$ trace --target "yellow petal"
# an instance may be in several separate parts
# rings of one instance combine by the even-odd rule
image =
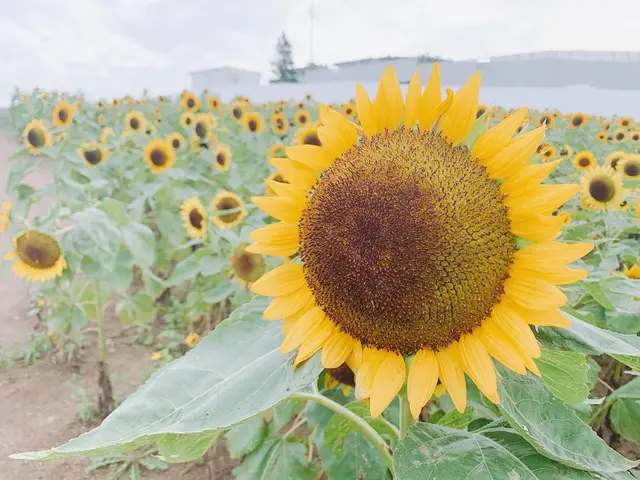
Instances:
[[[522,375],[526,374],[526,368],[518,349],[513,343],[509,336],[508,336],[489,319],[473,333],[478,335],[490,355],[506,367]]]
[[[403,105],[402,91],[400,87],[398,79],[393,66],[388,66],[383,73],[380,79],[378,91],[374,103],[374,107],[377,117],[377,132],[380,133],[386,129],[393,131],[399,127],[402,119]]]
[[[412,77],[407,90],[404,117],[404,124],[405,128],[409,129],[414,127],[418,121],[420,111],[421,89],[421,82],[418,68],[416,69]]]
[[[323,321],[319,322],[312,331],[305,339],[302,343],[294,362],[294,366],[306,360],[315,354],[319,349],[323,347],[324,343],[331,335],[335,329],[335,325],[325,316]]]
[[[362,346],[360,341],[354,339],[353,350],[347,359],[346,362],[349,367],[353,372],[357,372],[361,365],[363,352]]]
[[[497,388],[497,380],[494,365],[483,343],[482,343],[474,333],[462,336],[460,340],[460,350],[464,368],[465,371],[477,385],[481,392],[495,404],[499,404],[499,398]]]
[[[432,67],[431,75],[428,83],[422,95],[419,111],[419,125],[421,130],[430,131],[438,116],[438,107],[442,101],[442,91],[440,77],[440,68],[438,63],[434,63]]]
[[[409,403],[412,416],[416,419],[424,406],[432,396],[436,387],[439,374],[438,362],[435,353],[429,350],[424,349],[417,352],[412,361],[407,381],[407,396]]]
[[[516,174],[522,171],[528,160],[540,144],[544,136],[544,127],[540,127],[532,131],[519,136],[515,138],[503,149],[494,156],[482,162],[486,167],[490,177],[494,179],[506,178]]]
[[[571,324],[570,320],[560,311],[558,309],[554,309],[543,311],[530,310],[514,304],[509,304],[510,308],[518,313],[525,321],[527,323],[531,325],[544,326],[550,326],[564,328],[569,328]]]
[[[440,380],[445,387],[457,410],[461,413],[465,411],[467,400],[466,386],[464,372],[462,368],[458,342],[454,342],[446,348],[437,352],[436,355],[438,360]]]
[[[559,166],[562,160],[555,161],[541,164],[527,166],[518,174],[508,178],[501,184],[500,188],[502,193],[506,195],[513,194],[517,194],[522,191],[538,185],[554,170]]]
[[[516,260],[521,260],[524,262],[533,263],[546,262],[550,261],[567,264],[577,260],[583,257],[593,250],[594,245],[586,243],[567,244],[555,241],[546,242],[531,244],[515,253]]]
[[[270,162],[283,176],[288,181],[292,184],[302,189],[308,189],[316,183],[318,178],[318,172],[312,169],[300,162],[295,161],[288,158],[271,158]]]
[[[463,87],[457,92],[449,109],[440,123],[444,137],[451,143],[455,145],[461,143],[470,133],[476,118],[481,76],[480,72],[475,72]]]
[[[253,243],[245,248],[246,252],[250,253],[283,257],[288,257],[294,255],[299,249],[299,245],[296,240],[296,243],[282,244],[269,244]]]
[[[305,205],[283,197],[270,197],[265,196],[261,197],[251,197],[252,202],[267,214],[279,220],[286,222],[298,222],[304,209]]]
[[[331,108],[321,105],[320,104],[319,109],[321,120],[323,125],[340,137],[340,140],[343,145],[343,150],[338,153],[339,156],[347,149],[356,144],[358,140],[357,130],[357,126],[348,120],[345,116]]]
[[[346,151],[353,146],[353,143],[349,143],[341,136],[339,131],[330,129],[324,126],[320,126],[317,131],[318,135],[323,147],[335,158],[339,157]]]
[[[546,185],[542,184],[533,189],[524,191],[517,195],[509,195],[505,200],[505,204],[512,208],[516,208],[543,215],[549,215],[572,198],[580,190],[580,186],[571,184],[563,185]]]
[[[536,338],[528,324],[513,310],[506,307],[503,303],[494,307],[492,314],[492,318],[496,325],[511,339],[518,349],[531,357],[539,357],[540,353],[540,349]]]
[[[376,372],[372,387],[370,398],[370,407],[372,417],[377,417],[384,412],[403,386],[406,376],[406,370],[404,358],[396,353],[384,351],[380,356],[380,364]]]
[[[356,83],[356,106],[358,118],[362,127],[367,135],[370,136],[377,132],[377,121],[372,103],[364,87],[360,83]]]
[[[509,299],[513,302],[526,308],[534,310],[547,310],[560,307],[568,301],[567,297],[555,286],[543,280],[536,278],[528,278],[524,276],[516,277],[512,276],[504,282],[504,290]]]
[[[323,171],[331,165],[336,158],[321,146],[313,145],[298,145],[296,146],[287,147],[285,150],[286,155],[291,159],[301,163],[314,170],[319,171]]]
[[[336,328],[329,339],[327,339],[322,352],[322,364],[324,368],[336,368],[345,363],[352,352],[354,347],[354,340],[350,335]]]
[[[313,297],[313,294],[309,288],[305,285],[304,287],[292,293],[274,298],[269,306],[265,310],[262,317],[266,320],[275,320],[294,315],[300,311]]]
[[[292,293],[303,287],[306,283],[302,266],[297,264],[290,263],[279,266],[268,272],[252,284],[250,289],[253,293],[266,296],[278,296]]]
[[[269,185],[274,191],[278,197],[285,198],[294,202],[298,204],[306,204],[307,198],[307,191],[300,188],[290,184],[279,182],[273,180],[269,180],[268,183]]]
[[[588,273],[586,270],[569,268],[563,265],[540,265],[524,264],[517,267],[519,274],[528,277],[534,277],[556,285],[570,284],[587,277]]]
[[[511,114],[499,124],[480,135],[472,147],[471,154],[482,162],[491,158],[507,146],[511,141],[512,136],[525,119],[528,112],[527,108],[523,107]]]
[[[545,242],[550,241],[558,237],[561,231],[563,223],[563,218],[549,215],[541,215],[533,213],[521,213],[514,209],[509,209],[508,214],[511,225],[510,229],[513,234],[519,237],[535,242]]]
[[[370,397],[372,387],[376,372],[380,364],[381,352],[374,348],[362,348],[362,359],[361,364],[356,373],[355,379],[356,391],[356,397],[359,401]]]
[[[302,344],[308,336],[312,334],[317,326],[324,322],[327,317],[320,307],[316,306],[311,309],[303,315],[296,321],[291,329],[287,334],[281,345],[280,350],[283,353],[287,353],[293,350]]]

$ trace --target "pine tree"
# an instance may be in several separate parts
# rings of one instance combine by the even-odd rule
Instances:
[[[291,44],[288,40],[284,32],[280,35],[276,47],[277,57],[272,63],[272,69],[274,76],[274,82],[298,83],[298,72],[295,70],[292,55],[292,48]]]

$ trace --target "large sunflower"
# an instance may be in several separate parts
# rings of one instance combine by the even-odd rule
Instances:
[[[570,129],[571,128],[578,128],[583,127],[586,125],[587,121],[587,116],[583,113],[575,113],[571,118],[569,122]]]
[[[220,144],[215,147],[214,153],[214,157],[213,166],[215,170],[220,172],[229,170],[231,159],[231,151],[229,147],[225,144]]]
[[[626,152],[617,150],[610,153],[606,158],[606,162],[613,170],[617,170],[619,165],[626,157]]]
[[[580,151],[575,154],[573,161],[575,168],[579,170],[585,170],[591,168],[595,166],[597,162],[594,154],[590,151]]]
[[[184,225],[189,237],[194,239],[206,237],[207,229],[207,216],[199,199],[195,197],[191,197],[183,202],[180,209]]]
[[[131,111],[126,114],[125,120],[125,128],[127,132],[143,132],[145,128],[146,124],[146,120],[142,112],[136,111]]]
[[[25,278],[32,282],[51,280],[61,275],[67,265],[59,245],[56,239],[49,235],[35,230],[21,232],[13,241],[13,251],[4,256],[5,260],[10,260],[15,259],[12,268],[15,274],[20,278]]]
[[[180,102],[180,109],[188,111],[196,111],[200,106],[200,101],[196,95],[191,92],[183,92]]]
[[[582,198],[586,206],[591,209],[598,210],[602,210],[615,211],[619,210],[624,194],[622,180],[620,173],[615,171],[607,166],[597,166],[585,172],[582,177],[581,182]]]
[[[324,368],[335,368],[350,358],[356,365],[356,396],[369,399],[372,416],[379,416],[405,384],[412,414],[415,418],[431,396],[439,378],[459,411],[466,409],[465,372],[488,398],[499,403],[493,358],[519,373],[538,372],[533,359],[540,355],[539,345],[528,325],[569,326],[568,320],[556,309],[568,300],[556,286],[583,278],[586,272],[565,266],[591,250],[591,244],[566,245],[555,241],[563,222],[551,214],[577,192],[578,185],[543,185],[539,184],[561,161],[529,166],[528,161],[543,138],[544,127],[512,138],[527,112],[523,107],[478,138],[470,150],[460,145],[468,139],[476,119],[480,79],[478,72],[455,95],[449,90],[445,101],[441,97],[439,68],[436,64],[423,94],[417,72],[409,84],[405,103],[393,67],[383,73],[375,100],[371,101],[361,84],[356,87],[356,104],[362,130],[331,109],[320,107],[322,146],[303,145],[287,148],[288,159],[271,159],[292,184],[270,183],[278,197],[253,197],[254,204],[280,221],[255,230],[248,251],[287,257],[300,252],[300,262],[284,263],[253,284],[254,293],[276,297],[262,315],[268,320],[284,319],[283,353],[298,349],[296,365],[321,349]],[[524,248],[517,249],[517,237],[528,241]]]
[[[84,142],[76,151],[79,157],[90,167],[94,167],[104,162],[108,157],[108,152],[102,144],[90,141],[88,142]]]
[[[64,102],[60,102],[55,108],[52,115],[52,120],[54,125],[59,128],[65,128],[72,123],[74,114],[73,106]]]
[[[626,179],[631,180],[640,180],[640,155],[629,155],[621,162],[620,169]]]
[[[33,119],[25,127],[23,131],[23,142],[28,151],[33,154],[38,154],[41,152],[41,148],[52,146],[52,137],[45,123],[41,120]]]
[[[154,173],[158,173],[166,169],[171,168],[175,160],[175,153],[170,142],[162,139],[157,139],[149,142],[146,146],[143,153],[143,158],[145,162]]]
[[[237,225],[243,220],[246,215],[246,212],[243,201],[239,196],[234,193],[223,190],[216,195],[212,200],[210,206],[217,213],[210,218],[215,225],[220,228],[231,228]],[[224,211],[230,211],[227,213]]]

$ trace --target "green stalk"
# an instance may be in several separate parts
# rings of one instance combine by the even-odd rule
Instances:
[[[103,307],[101,296],[100,288],[101,288],[99,280],[95,280],[96,298],[96,316],[98,332],[99,350],[99,359],[101,362],[105,362],[107,358],[107,352],[108,354],[106,339],[104,328]]]
[[[351,421],[362,435],[373,444],[386,461],[388,468],[393,475],[394,471],[393,462],[389,446],[375,429],[368,424],[365,420],[338,403],[324,396],[314,393],[306,393],[300,392],[292,395],[290,398],[308,401],[312,401],[321,405]]]
[[[413,422],[413,420],[410,412],[410,408],[408,400],[406,393],[402,393],[399,395],[400,407],[399,411],[400,421],[400,438],[404,437],[409,427]]]

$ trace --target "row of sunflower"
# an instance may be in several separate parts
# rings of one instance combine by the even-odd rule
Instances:
[[[387,469],[400,478],[415,478],[391,452],[411,451],[410,442],[457,434],[446,427],[458,424],[483,450],[491,439],[475,431],[501,420],[510,434],[533,445],[542,463],[597,472],[599,468],[549,447],[561,442],[566,450],[581,451],[589,416],[602,423],[619,397],[599,403],[588,399],[600,367],[583,353],[612,353],[618,381],[640,366],[640,244],[639,158],[635,136],[639,126],[631,119],[505,109],[479,104],[479,73],[457,92],[442,92],[437,65],[424,89],[416,73],[404,96],[392,68],[384,72],[375,98],[358,85],[353,101],[329,106],[317,105],[312,98],[255,105],[242,96],[227,104],[214,94],[183,92],[178,98],[141,96],[92,103],[80,98],[38,91],[13,98],[12,122],[26,147],[14,156],[7,192],[18,200],[5,206],[0,221],[14,238],[14,249],[7,257],[17,275],[41,282],[32,287],[34,298],[43,300],[51,340],[78,346],[88,322],[101,322],[105,300],[114,301],[121,322],[151,331],[150,323],[158,317],[168,333],[154,339],[153,360],[163,360],[195,347],[203,355],[180,358],[162,379],[140,391],[152,405],[157,397],[198,419],[194,424],[174,426],[131,422],[131,404],[119,408],[111,423],[121,438],[150,441],[152,433],[193,433],[193,425],[204,425],[195,434],[225,429],[230,451],[246,461],[234,471],[242,479],[274,462],[284,464],[272,478],[314,478],[321,468],[331,478],[387,478]],[[222,375],[207,374],[187,385],[188,397],[181,396],[184,379],[209,355],[222,360]],[[563,401],[558,408],[516,415],[507,408],[512,398],[530,395],[531,405]],[[53,170],[52,183],[39,192],[22,182],[28,172],[45,163]],[[584,335],[570,333],[577,324],[628,343],[627,351],[603,340],[584,346]],[[437,478],[464,478],[466,462],[452,455]],[[590,443],[594,458],[608,457],[620,472],[633,465]],[[618,434],[639,443],[632,421],[617,421]],[[264,320],[284,320],[281,334],[272,326],[258,326],[252,317],[257,309]],[[299,401],[312,400],[335,412],[335,418],[324,417]],[[52,204],[46,216],[31,218],[30,207],[40,201]],[[237,313],[203,345],[195,345],[232,311]],[[571,439],[544,426],[572,422]],[[326,396],[300,389],[316,381],[319,371]],[[509,462],[492,451],[482,451],[492,466]],[[535,478],[526,465],[518,464],[518,478]],[[366,438],[348,437],[351,421]],[[296,428],[307,423],[313,432],[305,438]],[[175,414],[155,405],[159,419]],[[263,361],[277,366],[277,373],[264,371]],[[268,307],[258,296],[273,297]]]

